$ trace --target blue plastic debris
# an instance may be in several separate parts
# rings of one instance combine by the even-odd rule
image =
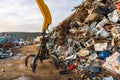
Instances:
[[[100,67],[90,66],[90,71],[95,73],[99,73],[100,71]]]
[[[105,50],[101,52],[98,56],[99,59],[103,60],[107,58],[108,56],[109,58],[110,52],[107,50]]]

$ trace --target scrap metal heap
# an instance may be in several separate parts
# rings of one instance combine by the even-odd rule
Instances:
[[[113,79],[118,80],[120,79],[120,1],[118,0],[84,0],[79,6],[75,7],[75,11],[72,15],[67,18],[60,24],[58,26],[54,27],[52,32],[48,43],[47,42],[47,47],[49,51],[57,68],[58,70],[61,65],[63,67],[63,71],[59,71],[61,75],[66,74],[70,74],[73,76],[68,80],[115,80]]]

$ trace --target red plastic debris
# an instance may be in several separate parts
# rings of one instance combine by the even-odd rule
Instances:
[[[72,71],[76,66],[76,63],[71,64],[68,68],[68,71]]]
[[[119,9],[120,9],[120,2],[116,2],[115,5],[116,8]]]

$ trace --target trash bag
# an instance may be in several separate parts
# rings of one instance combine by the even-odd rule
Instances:
[[[99,73],[100,71],[100,67],[90,66],[90,71],[95,73]]]
[[[58,72],[62,75],[65,75],[70,74],[70,71],[65,70],[64,71],[60,71]]]
[[[107,49],[108,43],[97,43],[93,45],[95,46],[94,47],[95,51],[102,51]]]
[[[106,50],[105,50],[99,54],[98,57],[99,59],[103,60],[110,56],[110,52]]]
[[[120,75],[120,66],[119,61],[120,63],[119,59],[120,60],[119,58],[120,54],[118,52],[114,52],[116,53],[112,53],[114,54],[112,55],[106,59],[106,61],[102,66],[103,68],[112,72],[112,73],[116,73]]]
[[[120,9],[120,2],[115,2],[115,7],[118,9]]]
[[[115,22],[119,22],[120,20],[120,15],[118,13],[119,11],[118,10],[114,10],[113,12],[108,14],[108,17],[110,21]]]
[[[105,25],[109,23],[109,20],[105,18],[106,19],[101,20],[96,26],[96,27],[100,27],[101,28],[105,26]]]
[[[98,36],[103,37],[106,38],[110,36],[108,35],[110,35],[108,31],[107,32],[104,28],[100,28],[101,29],[97,32],[97,36],[100,35]]]
[[[106,15],[111,12],[109,10],[108,7],[104,6],[103,6],[99,6],[98,5],[97,10],[100,14],[107,16]]]

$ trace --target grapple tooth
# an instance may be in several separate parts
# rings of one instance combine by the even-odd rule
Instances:
[[[40,62],[43,63],[43,59],[40,59]]]
[[[59,61],[57,57],[58,56],[52,55],[51,54],[51,58],[55,61],[53,61],[56,68],[57,70],[59,67]]]
[[[25,60],[25,66],[28,67],[28,59],[31,57],[35,57],[35,55],[33,54],[31,54],[27,56]]]
[[[39,56],[38,55],[34,57],[31,63],[32,72],[35,72],[37,65],[38,59],[39,61]]]

